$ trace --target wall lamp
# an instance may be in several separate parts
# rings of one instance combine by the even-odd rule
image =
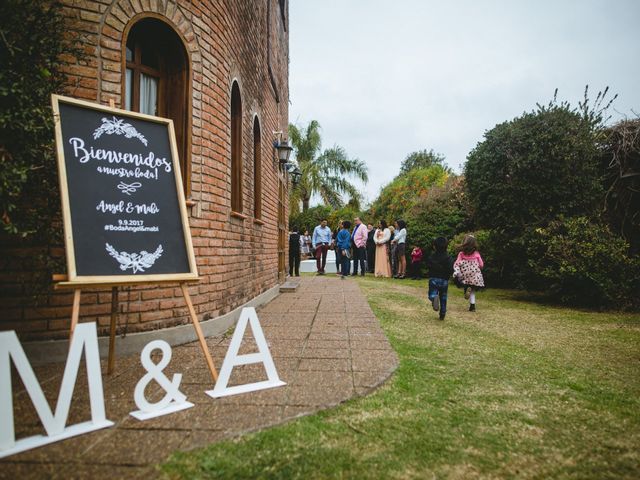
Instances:
[[[293,163],[288,163],[287,166],[287,170],[290,176],[293,185],[297,185],[301,179],[302,173],[297,165]]]
[[[279,137],[273,142],[274,149],[276,152],[279,165],[283,166],[288,164],[290,155],[293,149],[286,140],[282,141],[282,131],[272,132]]]

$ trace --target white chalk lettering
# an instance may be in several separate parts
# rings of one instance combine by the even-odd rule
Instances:
[[[124,213],[134,213],[142,215],[153,215],[159,213],[160,209],[155,202],[148,204],[135,204],[131,202],[126,203],[122,201],[114,203],[109,203],[102,200],[96,205],[96,210],[103,213],[109,213],[113,214]]]
[[[149,152],[147,155],[128,152],[124,152],[95,148],[91,146],[85,148],[85,141],[77,137],[73,137],[68,140],[73,147],[75,157],[82,163],[86,163],[91,160],[105,161],[109,163],[133,165],[137,167],[147,167],[153,169],[163,167],[164,171],[168,173],[172,171],[172,166],[170,161],[162,157],[157,157],[154,152]]]
[[[103,200],[96,206],[96,210],[100,211],[104,213],[110,213],[114,214],[119,213],[124,213],[124,200],[117,203],[108,203]]]
[[[122,178],[140,178],[156,180],[158,179],[158,169],[150,170],[144,170],[137,168],[134,170],[130,170],[126,168],[117,168],[98,166],[97,169],[98,172],[108,175],[116,176]]]

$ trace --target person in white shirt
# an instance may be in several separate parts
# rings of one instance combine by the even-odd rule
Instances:
[[[395,235],[392,241],[396,246],[397,270],[397,275],[393,278],[403,279],[405,278],[406,270],[406,241],[407,237],[406,222],[403,220],[397,220],[396,223],[397,226]]]
[[[325,271],[326,261],[328,249],[331,242],[331,230],[327,225],[327,220],[323,219],[320,225],[316,226],[314,229],[312,237],[312,246],[315,252],[317,267],[317,275],[324,275]]]
[[[352,247],[354,253],[353,258],[353,276],[358,276],[358,266],[360,266],[361,275],[365,276],[366,246],[368,233],[366,226],[361,221],[359,217],[354,218],[355,227],[351,235]]]
[[[309,234],[308,230],[304,229],[304,234],[300,237],[301,253],[304,258],[306,258],[310,256],[311,244],[311,237]]]

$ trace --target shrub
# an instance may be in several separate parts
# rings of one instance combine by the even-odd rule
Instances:
[[[627,255],[629,245],[623,239],[613,234],[607,226],[584,217],[566,219],[560,218],[550,223],[548,227],[535,229],[528,241],[528,263],[533,273],[541,278],[546,286],[545,291],[562,302],[586,306],[637,307],[639,303],[638,297],[640,286],[640,260]]]
[[[595,139],[601,117],[593,118],[584,107],[582,112],[570,108],[568,104],[557,104],[553,102],[544,107],[539,106],[537,110],[496,126],[485,134],[484,139],[469,155],[465,168],[465,176],[471,201],[475,206],[479,225],[483,227],[508,232],[511,239],[519,237],[528,226],[542,226],[560,215],[590,215],[602,200],[604,191],[599,177],[599,153]]]
[[[50,106],[50,94],[61,92],[66,82],[66,77],[62,70],[62,57],[78,56],[79,49],[67,35],[60,2],[45,2],[38,0],[7,0],[0,3],[0,30],[2,34],[0,41],[0,214],[4,232],[22,237],[34,235],[45,241],[58,230],[50,229],[51,223],[59,214],[60,207],[54,145],[53,115]]]

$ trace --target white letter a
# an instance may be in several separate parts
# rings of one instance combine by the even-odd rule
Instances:
[[[253,307],[243,308],[222,366],[214,389],[206,392],[211,397],[216,398],[286,385],[286,383],[280,380],[259,322],[256,311]],[[262,363],[266,370],[268,380],[254,383],[227,387],[234,366],[253,364]],[[251,329],[258,348],[258,353],[238,355],[248,322],[251,326]]]

